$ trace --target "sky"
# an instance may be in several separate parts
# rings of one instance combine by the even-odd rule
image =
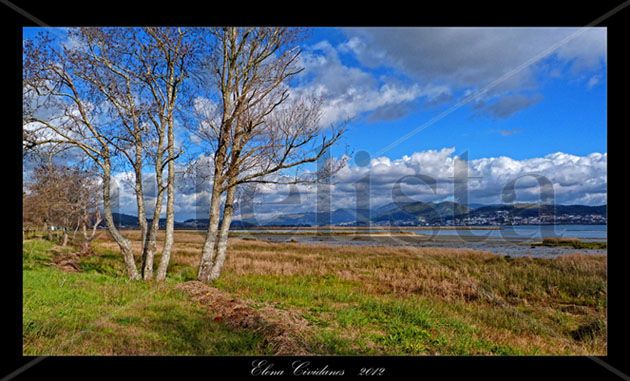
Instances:
[[[539,198],[539,188],[532,175],[544,176],[552,182],[556,203],[597,205],[606,203],[606,28],[314,28],[309,30],[302,44],[300,63],[305,70],[290,82],[294,92],[312,92],[323,96],[322,128],[348,121],[346,135],[330,152],[334,158],[348,157],[348,164],[336,176],[332,184],[333,207],[352,207],[356,202],[356,181],[369,175],[371,183],[370,199],[373,207],[392,202],[392,189],[397,182],[411,200],[436,202],[453,199],[454,164],[461,158],[467,159],[468,172],[474,179],[469,181],[470,202],[488,204],[502,202],[503,187],[517,181],[517,201],[528,202]],[[314,210],[318,193],[311,187],[261,187],[257,192],[260,213],[272,213],[288,203],[292,210]],[[177,207],[177,220],[202,216],[207,192],[183,184]],[[438,181],[434,190],[404,176],[428,175]],[[132,214],[133,197],[121,196],[122,210]],[[25,39],[33,35],[33,29],[25,29]]]
[[[389,150],[387,156],[395,159],[417,151],[455,146],[458,152],[468,151],[470,158],[506,156],[516,159],[533,158],[556,152],[584,155],[594,152],[606,152],[606,28],[596,28],[584,31],[572,28],[392,28],[336,29],[321,28],[314,31],[305,47],[305,54],[318,63],[307,68],[327,86],[330,94],[344,100],[347,114],[357,118],[346,138],[357,149],[377,153],[401,136],[422,125],[460,100],[469,92],[477,91],[573,33],[581,33],[548,56],[515,73],[496,86],[487,97],[468,103]]]

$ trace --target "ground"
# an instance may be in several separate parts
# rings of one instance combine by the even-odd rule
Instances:
[[[24,241],[24,354],[31,355],[86,354],[91,355],[126,355],[130,354],[199,355],[280,354],[293,351],[306,354],[427,355],[431,354],[450,355],[606,355],[606,257],[599,255],[565,255],[555,259],[515,258],[468,250],[440,248],[331,246],[299,243],[278,243],[232,238],[225,268],[219,280],[209,285],[194,282],[203,233],[178,231],[168,281],[163,283],[130,281],[125,278],[122,257],[103,231],[90,256],[73,257],[71,248],[60,248],[43,239],[29,239]],[[138,232],[126,232],[138,248]]]

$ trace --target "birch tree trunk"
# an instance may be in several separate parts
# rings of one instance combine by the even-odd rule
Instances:
[[[89,251],[91,240],[89,240],[89,237],[87,233],[87,228],[85,223],[82,224],[83,241],[81,247],[81,253],[88,253]]]
[[[104,218],[106,222],[108,230],[111,236],[120,248],[125,262],[127,273],[130,279],[136,280],[140,279],[135,262],[132,249],[129,240],[124,237],[117,228],[114,223],[111,206],[111,168],[108,161],[102,165],[103,169],[102,189],[103,195],[103,206]]]
[[[199,268],[198,276],[198,280],[203,281],[208,281],[213,264],[214,258],[216,238],[218,230],[220,211],[220,196],[221,198],[220,186],[213,186],[210,205],[208,233],[207,234],[202,251],[202,255]]]
[[[134,164],[135,170],[135,184],[134,189],[136,197],[137,208],[138,216],[138,222],[140,230],[141,238],[141,249],[143,252],[146,243],[147,225],[146,212],[145,208],[143,191],[143,187],[142,164],[143,166],[141,147],[136,146],[136,160]]]
[[[83,220],[82,227],[83,240],[82,245],[82,250],[81,252],[85,254],[89,252],[90,250],[91,243],[95,238],[98,226],[102,222],[101,217],[98,208],[96,211],[95,220],[90,234],[87,233],[87,222],[88,218],[87,217]]]
[[[227,142],[229,129],[225,128],[231,124],[224,120],[222,123],[223,128],[219,138],[219,145],[215,155],[214,166],[214,172],[211,197],[209,215],[209,223],[207,235],[204,244],[200,261],[198,276],[198,280],[205,282],[209,281],[210,274],[213,266],[217,234],[219,226],[220,210],[220,200],[223,188],[223,171],[225,166],[227,151]],[[224,108],[228,106],[229,102],[226,98],[224,102]]]
[[[161,258],[156,277],[157,280],[164,280],[166,276],[170,259],[174,238],[174,216],[175,180],[175,157],[173,123],[172,119],[170,119],[168,127],[168,169],[167,192],[166,223],[165,240]]]
[[[233,206],[236,186],[231,186],[227,189],[224,210],[223,219],[221,222],[221,226],[216,239],[217,242],[215,250],[215,254],[212,268],[208,280],[216,280],[220,275],[226,256],[229,231],[233,215]]]
[[[142,278],[145,280],[149,280],[153,278],[153,272],[154,260],[157,244],[157,233],[159,229],[160,212],[162,207],[162,191],[158,190],[153,218],[147,232],[147,236],[145,241],[145,245],[142,256]]]
[[[157,231],[159,226],[159,214],[157,219],[154,218],[148,228],[147,235],[144,244],[144,248],[142,254],[142,265],[141,269],[142,273],[142,280],[149,280],[153,278],[153,260],[157,245],[156,240]]]
[[[46,224],[45,224],[44,231],[44,235],[45,233],[48,241],[52,241],[53,240],[53,236],[51,228],[53,227]]]
[[[155,255],[157,244],[157,233],[159,229],[159,223],[163,200],[163,194],[164,188],[162,178],[162,163],[163,143],[162,136],[160,135],[157,142],[158,146],[157,150],[157,154],[155,158],[155,166],[156,188],[157,192],[153,217],[150,225],[148,228],[146,238],[144,242],[144,247],[142,253],[142,277],[145,281],[153,278],[154,257]]]

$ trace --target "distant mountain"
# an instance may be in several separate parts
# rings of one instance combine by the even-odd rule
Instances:
[[[190,219],[183,222],[175,223],[175,228],[186,229],[206,229],[209,224],[209,219]],[[235,228],[246,228],[255,227],[256,225],[246,221],[237,220],[233,220],[230,225],[230,228],[234,229]]]
[[[311,226],[334,225],[367,225],[372,223],[376,224],[405,225],[440,224],[453,219],[472,218],[491,219],[512,218],[517,217],[524,218],[537,217],[541,215],[552,216],[601,216],[605,219],[607,212],[607,205],[592,206],[580,205],[555,205],[526,203],[485,205],[474,207],[471,203],[469,207],[450,201],[435,203],[418,202],[398,203],[391,203],[372,209],[360,209],[355,211],[351,208],[339,208],[330,213],[322,212],[309,212],[278,215],[274,218],[262,221],[247,219],[232,221],[231,228],[249,228],[259,226]],[[127,228],[138,228],[138,221],[136,216],[113,212],[114,222],[118,227]],[[175,222],[175,229],[207,229],[209,221],[209,219],[191,219],[181,222]],[[160,228],[165,228],[165,218],[160,218]],[[601,223],[602,219],[593,218],[594,223]],[[100,226],[106,226],[103,221]]]
[[[138,220],[137,216],[120,213],[112,213],[113,219],[116,226],[120,228],[127,228],[132,229],[139,228]],[[183,222],[175,221],[174,226],[177,229],[206,229],[209,223],[209,219],[189,219]],[[257,226],[253,224],[245,221],[234,220],[231,224],[231,228],[247,228]],[[166,225],[166,218],[160,218],[159,225],[162,230]],[[105,227],[105,221],[101,221],[100,227]],[[148,218],[146,223],[150,224],[153,219]]]
[[[334,225],[354,223],[357,221],[360,223],[367,224],[370,222],[370,211],[366,209],[355,210],[350,208],[340,208],[329,213],[325,212],[313,212],[295,213],[279,215],[271,219],[260,221],[247,220],[243,221],[254,225],[273,226],[303,226]]]
[[[138,220],[137,216],[120,213],[115,213],[115,211],[112,215],[114,223],[117,227],[124,228],[139,228]],[[160,228],[165,228],[166,224],[166,219],[162,217],[159,221]],[[149,225],[152,221],[151,218],[147,218],[147,222]],[[105,226],[105,222],[103,220],[99,226]],[[178,227],[179,222],[175,222],[175,227]]]
[[[119,213],[112,213],[114,224],[118,227],[123,227],[138,228],[138,217],[136,216]],[[102,221],[100,225],[105,227],[105,221]]]
[[[563,215],[584,216],[593,215],[606,216],[606,205],[596,206],[574,205],[509,204],[492,205],[472,204],[468,207],[455,202],[446,201],[437,203],[416,202],[400,203],[391,203],[369,210],[360,210],[356,212],[351,209],[338,209],[330,213],[319,213],[311,212],[280,215],[273,219],[258,223],[262,225],[291,226],[346,225],[365,225],[371,223],[379,224],[406,225],[438,224],[445,223],[449,220],[470,217],[496,217],[498,212],[502,212],[506,218],[515,217],[537,217],[541,215]]]
[[[468,207],[462,205],[454,202],[447,201],[438,203],[413,202],[405,203],[394,203],[388,204],[376,209],[372,221],[381,223],[388,222],[391,224],[406,223],[433,223],[465,214],[469,211]]]
[[[235,220],[231,222],[230,227],[231,229],[248,228],[256,227],[256,225],[248,222],[247,221]]]
[[[186,221],[180,223],[181,228],[196,229],[200,229],[205,228],[207,227],[209,223],[209,219],[205,218],[207,219],[192,219],[184,220]]]

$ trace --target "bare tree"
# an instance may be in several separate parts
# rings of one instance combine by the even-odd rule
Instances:
[[[100,210],[100,197],[98,197],[98,187],[100,186],[93,176],[88,176],[86,172],[83,172],[83,176],[79,177],[76,187],[73,191],[76,195],[76,199],[77,221],[75,231],[81,230],[80,248],[82,254],[88,254],[91,250],[91,243],[96,237],[98,227],[102,221]]]
[[[144,74],[141,79],[150,92],[153,106],[148,111],[148,117],[155,130],[157,153],[154,157],[154,164],[156,177],[157,195],[151,226],[148,232],[142,257],[143,261],[142,271],[144,279],[151,279],[153,275],[153,264],[156,251],[156,241],[162,204],[162,194],[166,191],[167,202],[166,207],[166,223],[165,240],[156,278],[162,281],[166,276],[174,239],[175,161],[182,152],[175,147],[175,111],[184,86],[184,80],[188,77],[196,51],[196,35],[193,30],[182,28],[144,28],[149,37],[147,44],[138,44],[143,47],[138,53],[138,59],[142,64]],[[163,180],[163,171],[167,168],[166,184]]]
[[[321,101],[314,97],[304,96],[289,100],[290,90],[287,83],[290,78],[301,71],[296,64],[300,51],[297,45],[299,37],[295,30],[288,28],[218,28],[213,30],[215,45],[210,61],[210,70],[214,84],[218,90],[217,103],[197,131],[212,151],[213,163],[212,191],[210,201],[209,226],[199,265],[198,280],[207,281],[218,279],[226,257],[228,232],[232,220],[236,190],[240,184],[256,182],[283,182],[277,178],[273,181],[270,176],[290,168],[317,161],[341,136],[345,129],[332,126],[322,130],[320,123]],[[225,196],[221,213],[221,198]]]
[[[85,71],[84,79],[90,82],[107,100],[127,132],[126,138],[116,139],[131,147],[132,153],[127,153],[127,147],[119,145],[118,150],[124,154],[134,171],[136,200],[142,239],[141,252],[141,276],[146,280],[153,278],[153,260],[156,250],[157,234],[165,189],[168,197],[167,216],[167,242],[165,246],[164,269],[160,274],[162,280],[165,275],[173,239],[173,210],[174,188],[170,186],[174,181],[174,162],[177,155],[174,148],[173,121],[177,97],[186,73],[191,46],[187,39],[185,30],[178,28],[149,28],[141,30],[136,28],[82,28],[75,33],[76,39],[83,42],[88,48],[77,50],[77,62],[83,62]],[[146,157],[153,164],[156,194],[150,226],[147,226],[143,182]],[[169,174],[164,185],[164,170],[168,166]]]
[[[61,245],[66,246],[69,241],[69,231],[76,231],[82,227],[84,239],[82,245],[83,251],[87,251],[90,243],[96,234],[96,228],[101,221],[98,209],[99,198],[96,197],[98,184],[93,177],[86,171],[76,168],[55,164],[51,161],[35,168],[31,178],[27,185],[24,197],[24,220],[33,225],[44,226],[45,231],[53,227],[62,233]],[[89,224],[92,228],[92,234],[88,235],[86,228]]]
[[[24,97],[25,147],[70,147],[89,159],[100,174],[104,219],[111,235],[120,247],[130,278],[152,279],[160,217],[166,192],[166,237],[157,274],[158,280],[166,277],[173,241],[175,185],[175,161],[181,153],[175,146],[175,114],[198,51],[205,51],[194,30],[184,28],[80,28],[68,30],[68,41],[52,41],[45,36],[25,44]],[[199,266],[199,279],[208,280],[218,278],[226,256],[227,236],[232,217],[237,187],[242,184],[261,182],[285,182],[284,170],[317,161],[341,136],[343,128],[332,126],[322,129],[319,122],[321,101],[309,95],[292,94],[287,81],[301,70],[296,65],[299,54],[297,31],[289,28],[216,28],[204,34],[213,47],[207,58],[215,107],[213,116],[204,121],[196,132],[203,137],[214,159],[210,208],[210,222]],[[138,272],[130,242],[116,228],[112,217],[111,186],[115,165],[133,169],[138,222],[142,232],[141,268]],[[146,166],[152,164],[156,193],[151,222],[147,224],[144,184]]]
[[[28,43],[25,49],[25,103],[26,147],[59,144],[74,146],[86,153],[102,171],[104,218],[113,237],[123,252],[130,277],[149,279],[153,278],[153,260],[156,250],[156,240],[164,193],[167,193],[167,236],[159,276],[165,278],[173,242],[175,161],[180,153],[175,147],[174,113],[194,49],[190,28],[79,28],[69,30],[67,46],[56,48],[49,39],[44,38]],[[138,275],[130,243],[118,231],[113,223],[110,190],[112,166],[116,164],[130,166],[134,174],[134,190],[142,239],[141,249],[142,265]],[[151,225],[147,224],[144,183],[147,164],[153,164],[156,194]],[[51,110],[61,110],[60,115],[49,115]],[[167,169],[166,183],[163,174]]]
[[[119,246],[125,262],[128,276],[133,279],[139,278],[130,243],[120,232],[115,225],[113,220],[111,200],[111,186],[112,166],[116,155],[114,140],[116,125],[112,123],[98,98],[88,91],[89,84],[84,82],[80,74],[82,66],[72,58],[69,47],[58,47],[48,35],[42,34],[38,39],[26,41],[24,48],[24,69],[23,76],[24,90],[23,113],[24,127],[34,146],[45,147],[52,145],[64,145],[80,150],[85,157],[89,158],[100,173],[104,216],[109,231],[112,237]]]

